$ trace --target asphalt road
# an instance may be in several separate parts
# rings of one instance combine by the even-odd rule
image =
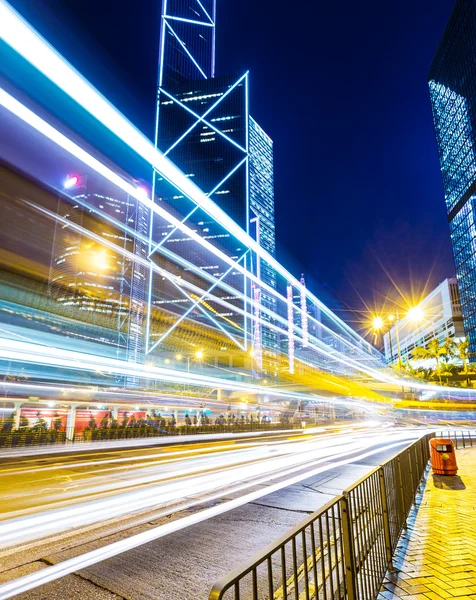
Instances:
[[[0,519],[0,581],[8,581],[45,568],[99,549],[107,549],[120,540],[134,540],[143,534],[163,536],[40,587],[22,594],[17,598],[103,598],[203,600],[215,581],[312,512],[421,433],[414,430],[344,432],[327,436],[307,434],[211,443],[163,448],[105,451],[78,456],[59,456],[9,461],[0,468],[0,483],[7,496],[2,495],[2,513]],[[195,517],[200,521],[188,526],[183,525]]]

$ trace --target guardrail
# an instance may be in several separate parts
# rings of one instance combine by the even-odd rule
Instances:
[[[175,427],[133,426],[126,427],[86,429],[79,432],[75,431],[69,439],[65,431],[57,431],[53,429],[37,432],[26,429],[12,432],[5,434],[0,433],[0,451],[5,450],[71,443],[80,444],[84,442],[98,442],[112,440],[120,440],[150,438],[157,438],[188,435],[194,435],[220,433],[240,433],[290,431],[299,428],[298,425],[287,423],[257,423],[251,424],[232,423],[220,425],[211,424],[199,426],[189,425],[180,425]]]
[[[470,447],[476,447],[476,430],[471,431],[455,430],[451,431],[449,430],[447,431],[439,431],[435,433],[437,437],[449,438],[453,441],[456,448],[458,449]]]
[[[228,574],[214,586],[208,600],[239,599],[265,600],[311,600],[318,597],[327,600],[373,600],[377,595],[386,572],[391,566],[392,557],[429,460],[429,439],[434,435],[429,433],[370,473],[245,563]]]

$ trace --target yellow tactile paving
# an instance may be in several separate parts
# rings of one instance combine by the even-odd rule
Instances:
[[[405,600],[444,600],[448,599],[469,600],[476,600],[476,448],[462,450],[458,450],[456,455],[459,467],[458,476],[452,477],[437,476],[430,472],[425,490],[419,501],[418,510],[408,519],[408,529],[402,536],[393,561],[394,572],[386,575],[378,600],[389,600],[393,598],[401,598]]]

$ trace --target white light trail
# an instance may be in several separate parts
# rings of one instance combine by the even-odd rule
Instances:
[[[65,150],[70,153],[131,196],[143,203],[154,212],[185,233],[192,239],[213,253],[220,259],[259,285],[268,292],[280,300],[287,301],[277,291],[258,279],[241,265],[234,261],[160,206],[145,198],[143,189],[129,183],[50,125],[6,92],[0,88],[0,104]],[[318,340],[319,347],[311,344],[309,347],[326,356],[353,368],[359,370],[380,381],[391,381],[388,377],[373,369],[362,367],[361,363],[352,359],[343,360],[341,356],[334,351],[329,351],[328,347]],[[356,349],[349,341],[342,338],[322,323],[320,326],[342,341],[347,346],[355,350]],[[292,329],[287,332],[297,339],[301,339],[295,334],[295,330],[303,331],[294,324]],[[280,316],[263,307],[263,312],[271,313],[272,319],[281,321]],[[162,271],[154,263],[146,263],[156,271]],[[267,321],[266,326],[280,331],[278,327]],[[253,299],[248,298],[235,290],[245,300],[254,303]],[[233,307],[236,312],[245,312],[237,307]],[[69,221],[69,227],[79,227]],[[106,240],[101,237],[101,243],[106,246]],[[120,253],[122,251],[114,245],[114,250]],[[170,279],[171,275],[165,271],[165,276]],[[294,310],[301,311],[299,307],[294,306]],[[136,261],[141,260],[138,256],[134,255]],[[217,297],[216,302],[224,304]],[[57,220],[62,220],[60,216],[55,216]],[[44,209],[40,209],[44,212],[51,212]],[[94,236],[89,231],[88,236]]]
[[[49,44],[4,0],[0,0],[0,33],[4,41],[118,137],[166,178],[179,190],[192,200],[239,240],[252,250],[301,292],[301,283],[243,230],[201,190],[170,161],[111,104],[70,64]],[[339,318],[313,294],[305,290],[306,296],[315,304],[342,330],[371,351],[371,345]]]
[[[288,282],[287,289],[287,306],[288,328],[288,349],[289,371],[290,375],[294,373],[294,317],[293,294],[293,290],[292,285]]]
[[[369,353],[368,358],[374,357],[372,346],[340,319],[268,253],[211,200],[143,135],[50,45],[4,0],[0,0],[0,34],[4,41],[118,137],[159,172],[179,190],[261,258],[325,313],[333,323],[348,334],[359,344],[363,344]],[[138,191],[136,186],[130,184],[49,125],[1,89],[0,94],[1,103],[7,108],[46,135],[61,147],[71,153],[157,214],[183,231],[192,239],[214,253],[219,259],[229,262],[230,258],[182,223],[166,210],[143,195],[143,191]],[[363,367],[359,362],[349,358],[344,360],[334,353],[310,344],[309,347],[328,357],[365,373],[376,380],[417,389],[434,390],[439,387],[383,375],[375,369]],[[334,336],[348,346],[350,342],[333,331]],[[448,392],[456,389],[459,393],[472,394],[468,389],[464,392],[457,388],[446,388]],[[254,281],[254,276],[244,269],[244,275]],[[358,353],[363,352],[358,346],[351,346]],[[236,269],[241,272],[244,268],[237,264]],[[270,288],[269,292],[276,296],[276,291]],[[302,309],[296,306],[295,310],[302,314]],[[263,289],[267,289],[265,284],[261,283]]]

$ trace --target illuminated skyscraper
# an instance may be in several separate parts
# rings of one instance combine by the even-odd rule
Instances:
[[[465,332],[469,339],[471,352],[476,352],[476,80],[476,0],[457,0],[431,67],[428,80],[448,217],[463,315]]]
[[[157,147],[169,158],[222,209],[271,254],[275,254],[273,144],[270,138],[249,114],[249,74],[215,77],[215,0],[163,0],[157,115]],[[275,272],[263,261],[253,265],[230,234],[196,208],[189,215],[185,208],[186,200],[181,197],[162,178],[155,181],[155,196],[178,208],[177,212],[202,236],[218,246],[236,261],[247,261],[247,265],[266,285],[276,288]],[[169,231],[165,225],[156,224],[150,229],[155,239],[164,239],[161,248],[179,250],[181,256],[217,277],[221,277],[265,308],[275,311],[275,298],[252,285],[238,271],[225,275],[221,265],[211,264],[208,256],[197,256],[200,251],[192,241]],[[223,313],[218,306],[212,305],[213,314],[223,325],[240,331],[244,345],[252,344],[255,356],[262,356],[262,348],[277,348],[276,335],[272,329],[257,323],[270,318],[258,308],[250,311],[242,297],[238,297],[226,299],[239,308],[236,314],[231,311]],[[193,318],[206,319],[204,310]],[[248,311],[249,319],[244,319],[241,311]],[[158,289],[151,276],[151,286]],[[156,293],[158,303],[164,300]]]

